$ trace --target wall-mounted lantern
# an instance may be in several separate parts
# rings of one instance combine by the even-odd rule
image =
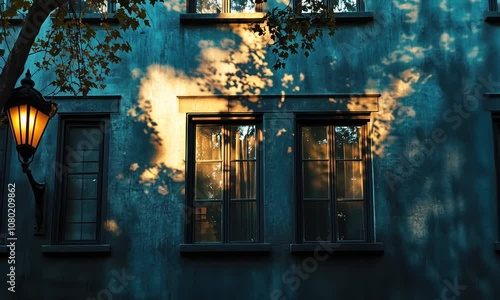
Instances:
[[[11,129],[16,142],[18,154],[18,159],[21,163],[24,173],[26,173],[34,193],[35,199],[35,226],[34,230],[36,235],[44,234],[44,199],[45,185],[36,182],[33,177],[29,168],[29,165],[32,161],[37,148],[49,121],[55,114],[57,110],[57,104],[45,100],[39,91],[34,88],[35,82],[31,79],[31,75],[28,69],[25,78],[21,80],[21,87],[15,88],[11,96],[10,96],[4,109],[8,116]]]

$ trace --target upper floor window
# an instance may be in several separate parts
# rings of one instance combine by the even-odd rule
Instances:
[[[322,1],[327,7],[331,8],[336,12],[353,12],[364,11],[364,0],[306,0],[295,0],[295,7],[302,6],[302,12],[307,13],[310,9],[307,8],[308,2],[317,1]]]
[[[58,192],[58,243],[98,243],[103,241],[103,228],[102,224],[104,215],[103,209],[106,203],[106,175],[107,147],[109,136],[109,117],[84,117],[65,116],[61,118],[58,164],[60,168],[58,176],[59,181]]]
[[[93,3],[93,1],[85,0],[71,0],[70,13],[74,12],[83,16],[88,17],[102,17],[102,15],[107,13],[110,14],[115,12],[118,4],[114,1],[111,0],[105,1],[103,5],[98,5]]]
[[[256,4],[254,0],[188,0],[188,12],[191,13],[245,13],[258,12],[262,11],[262,3]]]
[[[187,241],[192,243],[205,242],[225,243],[234,242],[260,242],[261,199],[260,194],[260,154],[259,145],[261,133],[260,122],[254,118],[230,120],[215,120],[193,117],[190,121],[188,136],[188,182],[187,201],[192,213],[188,215]]]
[[[362,120],[353,122],[303,122],[298,125],[299,139],[298,173],[299,183],[298,189],[299,201],[299,241],[304,242],[315,242],[319,240],[331,242],[353,241],[366,242],[371,241],[370,230],[369,173],[368,168],[370,159],[367,136],[367,122]]]

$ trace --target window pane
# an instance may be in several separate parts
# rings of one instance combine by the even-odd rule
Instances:
[[[67,223],[65,227],[65,240],[80,240],[81,238],[81,224],[79,223],[74,224],[68,223]]]
[[[197,5],[196,12],[199,13],[221,13],[222,11],[222,0],[197,0]]]
[[[256,241],[257,231],[257,220],[256,201],[232,201],[230,205],[231,209],[230,210],[230,241]]]
[[[97,174],[92,174],[94,175],[84,175],[83,178],[83,191],[82,195],[84,199],[95,199],[97,198],[98,182],[97,178]]]
[[[195,199],[222,199],[223,180],[222,179],[222,163],[197,163],[196,168],[197,168],[196,173],[195,184],[196,188],[195,193]]]
[[[82,197],[82,189],[83,183],[82,176],[80,175],[68,175],[68,180],[67,184],[66,197],[68,199],[81,199]]]
[[[231,162],[231,199],[256,199],[256,162],[252,161],[253,162]]]
[[[330,230],[331,226],[330,219],[330,201],[304,201],[303,204],[303,212],[304,234],[304,241],[317,241],[318,239],[323,240],[331,240]]]
[[[220,242],[222,234],[222,202],[206,202],[204,203],[197,203],[195,209],[195,220],[194,227],[195,231],[194,242]]]
[[[356,161],[337,161],[337,168],[336,178],[337,187],[336,196],[338,200],[345,199],[360,199],[364,198],[363,185],[362,162]]]
[[[222,126],[198,126],[196,129],[196,161],[205,160],[222,160],[222,143],[223,141]]]
[[[240,125],[236,126],[231,126],[231,160],[237,160],[256,159],[256,126],[254,125],[244,126],[246,125]]]
[[[328,158],[328,143],[327,126],[312,126],[308,127],[302,127],[302,154],[303,159],[323,159]]]
[[[334,10],[336,12],[353,12],[357,11],[356,4],[356,0],[333,0]]]
[[[361,126],[335,126],[336,148],[336,159],[362,159],[361,154],[361,147],[362,143],[361,138]]]
[[[255,2],[252,0],[231,0],[231,7],[230,12],[234,12],[232,13],[239,12],[255,12]]]
[[[82,240],[95,240],[96,238],[96,224],[94,223],[92,224],[82,224]]]
[[[329,161],[308,161],[303,163],[303,198],[329,198],[329,170],[328,172],[329,165]]]
[[[97,201],[95,200],[86,200],[82,201],[82,221],[85,222],[96,222],[97,220]]]
[[[363,205],[363,201],[344,201],[342,202],[337,202],[337,206],[338,240],[364,240],[365,229],[364,228]]]
[[[99,127],[69,127],[68,140],[66,144],[65,150],[69,152],[70,148],[74,151],[81,150],[88,150],[99,149],[101,143],[102,135],[101,131]]]
[[[66,212],[66,221],[69,222],[80,222],[82,221],[82,217],[81,213],[82,213],[81,209],[82,205],[81,200],[77,200],[75,201],[67,201]]]

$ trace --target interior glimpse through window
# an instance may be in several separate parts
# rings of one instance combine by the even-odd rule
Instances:
[[[317,241],[318,239],[331,242],[347,240],[352,241],[366,240],[365,217],[365,187],[364,126],[356,126],[308,125],[301,128],[301,174],[302,182],[301,193],[303,232],[303,241]]]
[[[195,127],[194,176],[194,242],[256,242],[258,229],[257,204],[258,195],[257,146],[257,124],[203,125],[199,124]]]
[[[196,9],[196,13],[248,13],[257,11],[255,1],[253,0],[197,0]]]

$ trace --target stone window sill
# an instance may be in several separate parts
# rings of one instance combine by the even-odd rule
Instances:
[[[71,254],[107,254],[111,253],[111,246],[108,244],[95,244],[91,245],[42,245],[41,252],[46,255]]]
[[[183,254],[209,253],[245,253],[262,254],[266,254],[271,252],[271,244],[267,243],[249,244],[240,243],[236,244],[231,243],[227,244],[180,244],[180,253]]]
[[[302,254],[325,253],[333,254],[338,253],[346,253],[369,254],[382,254],[384,251],[384,243],[311,243],[309,244],[290,244],[290,252],[293,254]]]
[[[500,23],[500,11],[485,11],[484,14],[484,22],[493,23]]]
[[[256,23],[263,22],[265,13],[261,12],[254,13],[218,13],[210,14],[188,13],[180,15],[180,24],[203,24],[212,23],[216,24],[225,23]],[[350,23],[367,23],[373,21],[374,16],[374,12],[346,12],[344,13],[335,13],[335,19],[337,24]]]

